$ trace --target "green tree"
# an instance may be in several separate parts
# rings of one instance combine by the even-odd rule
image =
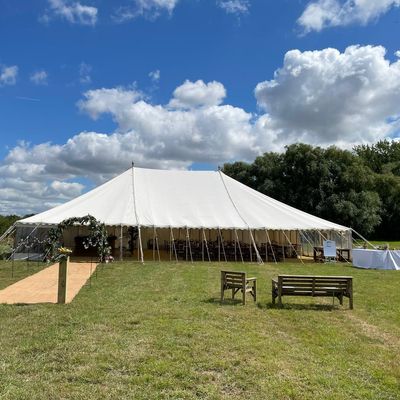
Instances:
[[[359,156],[353,152],[332,147],[325,149],[301,143],[287,146],[284,153],[266,153],[258,158],[251,164],[242,163],[226,164],[224,168],[225,173],[255,189],[278,200],[307,212],[346,226],[350,226],[364,234],[370,234],[381,221],[381,199],[375,188],[375,175]]]

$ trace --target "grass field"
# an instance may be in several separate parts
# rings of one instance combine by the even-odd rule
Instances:
[[[172,263],[152,264],[114,263],[99,270],[97,278],[93,278],[91,287],[85,286],[70,305],[0,306],[0,399],[302,399],[400,399],[400,273],[396,271],[357,270],[347,265],[299,264],[199,264]],[[354,275],[355,309],[350,312],[347,301],[342,308],[328,299],[284,298],[284,309],[273,308],[270,303],[270,279],[280,273]],[[219,305],[219,272],[221,268],[245,270],[258,278],[258,303],[249,302],[246,306],[229,301]],[[0,289],[11,283],[9,264],[0,263]],[[34,271],[22,263],[17,266],[19,278]]]
[[[372,244],[379,246],[383,246],[387,244],[388,244],[390,249],[400,249],[400,241],[371,241]]]

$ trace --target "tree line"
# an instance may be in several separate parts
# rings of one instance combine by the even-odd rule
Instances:
[[[11,226],[18,220],[22,218],[21,217],[16,215],[5,215],[7,216],[0,215],[0,236]]]
[[[343,150],[336,147],[322,148],[300,143],[287,146],[283,153],[269,152],[256,158],[253,163],[239,162],[224,164],[223,172],[235,179],[271,197],[304,211],[320,217],[352,228],[369,238],[385,240],[400,240],[400,142],[383,140],[371,145],[354,146],[353,150]]]

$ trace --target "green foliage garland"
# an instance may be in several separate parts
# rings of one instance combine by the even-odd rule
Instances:
[[[65,219],[55,228],[51,228],[48,232],[48,237],[46,243],[46,253],[48,254],[48,258],[53,261],[56,260],[58,253],[58,249],[62,243],[60,243],[64,230],[69,227],[73,226],[82,225],[87,226],[89,230],[89,234],[83,243],[85,248],[93,247],[97,248],[100,262],[104,261],[106,257],[110,255],[111,248],[108,243],[108,235],[105,224],[100,222],[94,217],[90,215],[82,217],[76,217]]]

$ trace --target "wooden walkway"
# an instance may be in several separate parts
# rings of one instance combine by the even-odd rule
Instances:
[[[58,264],[54,264],[37,273],[21,280],[0,291],[0,303],[15,304],[57,303],[58,277]],[[70,262],[68,266],[66,303],[70,303],[78,293],[82,287],[87,281],[96,268],[98,264]]]

